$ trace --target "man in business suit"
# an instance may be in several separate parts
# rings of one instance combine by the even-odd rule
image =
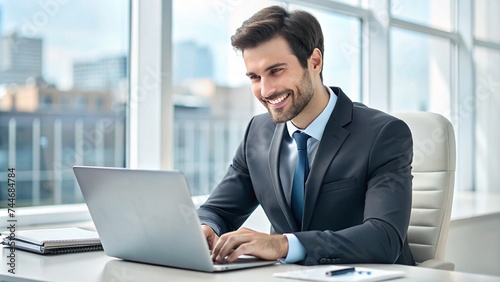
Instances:
[[[322,82],[323,52],[323,35],[318,21],[311,15],[302,11],[289,12],[282,7],[274,6],[263,9],[244,22],[232,37],[232,45],[242,52],[253,94],[267,108],[268,113],[256,116],[250,121],[243,139],[225,176],[198,212],[206,238],[216,261],[234,261],[239,255],[248,254],[271,260],[283,258],[286,262],[310,265],[340,263],[388,263],[415,264],[406,239],[411,207],[411,185],[412,139],[409,129],[404,122],[384,113],[353,102],[337,87],[325,87]],[[237,229],[260,203],[272,225],[273,234],[266,234],[247,229]],[[307,155],[297,150],[297,142],[307,142],[298,150],[307,150]],[[298,135],[305,136],[304,141],[298,141]]]

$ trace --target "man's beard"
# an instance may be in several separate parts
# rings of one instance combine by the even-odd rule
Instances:
[[[305,68],[303,76],[297,88],[297,92],[290,89],[281,90],[279,93],[290,93],[289,97],[286,98],[292,100],[286,102],[291,103],[289,109],[283,108],[270,108],[267,102],[264,103],[273,120],[277,123],[281,123],[286,122],[294,118],[302,112],[312,99],[314,93],[314,89],[310,75],[308,70]]]

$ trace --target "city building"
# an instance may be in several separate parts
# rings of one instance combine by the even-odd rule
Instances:
[[[93,61],[85,61],[75,62],[73,65],[73,88],[80,90],[105,91],[112,90],[120,88],[123,83],[126,83],[127,75],[127,60],[125,56],[119,56],[115,57],[111,57]]]
[[[21,36],[15,32],[8,35],[0,37],[0,84],[11,83],[22,85],[26,84],[26,81],[31,78],[40,78],[42,75],[42,48],[43,42],[41,38],[29,38]]]
[[[43,112],[47,111],[54,112],[106,112],[111,110],[113,101],[109,92],[99,91],[86,91],[76,90],[62,91],[52,86],[42,85],[28,85],[24,86],[0,87],[0,112]]]
[[[14,166],[19,173],[16,200],[17,206],[44,205],[81,202],[82,198],[78,188],[75,184],[71,169],[74,163],[91,163],[102,166],[124,166],[124,151],[121,141],[125,135],[124,110],[123,104],[115,103],[109,91],[60,90],[39,80],[37,83],[25,85],[7,84],[0,85],[0,167]],[[6,205],[6,193],[0,193],[0,204]]]
[[[176,84],[188,80],[208,78],[213,79],[214,73],[214,65],[212,51],[206,46],[201,46],[193,41],[183,41],[174,45],[173,64],[173,69],[177,70],[173,74],[173,83]]]

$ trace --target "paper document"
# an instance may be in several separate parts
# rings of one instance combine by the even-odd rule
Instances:
[[[382,281],[405,276],[403,271],[380,270],[371,268],[355,267],[354,271],[331,276],[327,274],[337,270],[346,268],[346,266],[332,266],[310,267],[299,270],[276,273],[272,275],[276,277],[310,281],[324,281],[347,282],[357,282]]]

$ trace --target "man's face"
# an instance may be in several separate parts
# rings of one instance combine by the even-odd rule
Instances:
[[[247,75],[251,80],[253,94],[268,110],[273,120],[278,123],[289,121],[299,115],[312,99],[314,92],[313,85],[309,71],[301,66],[297,58],[292,52],[286,40],[281,37],[277,37],[261,44],[254,48],[248,48],[244,50],[244,60],[247,70]]]

